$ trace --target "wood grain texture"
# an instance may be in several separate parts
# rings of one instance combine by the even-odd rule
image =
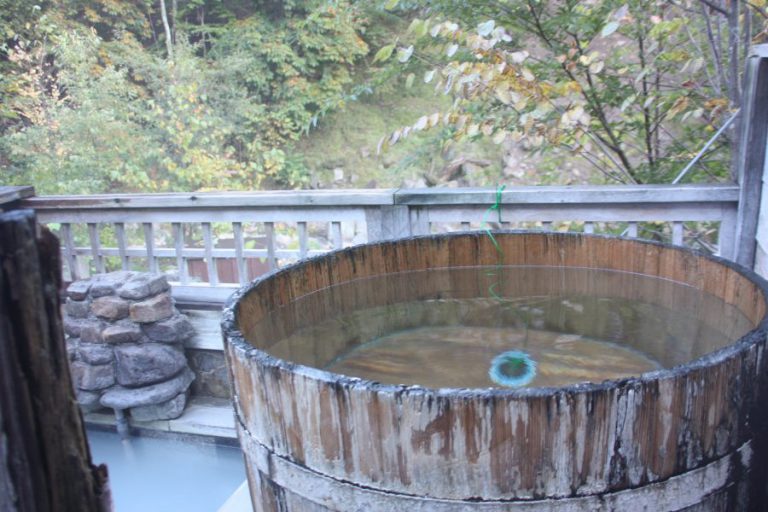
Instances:
[[[702,468],[719,459],[730,460],[745,443],[753,442],[764,415],[759,404],[765,401],[766,287],[759,278],[726,262],[669,246],[636,241],[552,233],[497,234],[504,256],[501,262],[487,235],[469,234],[423,237],[347,249],[279,271],[236,294],[225,311],[223,325],[227,339],[226,348],[236,392],[236,409],[244,444],[256,443],[274,456],[337,482],[397,495],[439,500],[558,500],[595,496],[658,485]],[[739,341],[689,364],[635,378],[554,389],[492,390],[433,390],[416,387],[391,386],[340,376],[277,359],[261,350],[304,325],[299,321],[260,330],[258,322],[271,311],[327,286],[382,273],[452,266],[495,265],[543,265],[612,269],[649,275],[684,283],[712,294],[739,308],[757,327]],[[756,465],[736,462],[726,479],[715,486],[731,508],[743,494],[735,491]],[[375,297],[357,297],[324,306],[316,314],[327,314],[330,309],[349,310],[367,301],[387,302],[389,290],[378,290]],[[274,463],[256,471],[262,492],[266,481],[270,489],[302,483],[291,479],[280,480]],[[307,499],[306,491],[290,489],[269,492],[271,502],[292,511],[288,494],[294,492]],[[694,504],[667,506],[661,497],[653,510],[673,510]],[[327,510],[358,510],[326,503]],[[300,313],[310,323],[313,307]],[[279,510],[266,503],[264,510]]]
[[[37,227],[32,212],[16,211],[0,215],[0,418],[0,446],[0,510],[17,512],[80,511],[107,512],[111,507],[106,487],[106,468],[92,466],[81,415],[73,394],[59,308],[60,267],[58,241],[46,230],[37,238]]]

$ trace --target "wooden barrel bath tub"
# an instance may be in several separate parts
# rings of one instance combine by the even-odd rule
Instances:
[[[225,309],[222,324],[235,398],[236,422],[244,451],[253,506],[255,511],[427,511],[442,512],[526,510],[539,511],[649,510],[763,510],[765,486],[766,438],[766,283],[756,275],[729,262],[676,247],[641,241],[569,233],[496,233],[498,248],[487,234],[469,233],[420,237],[364,245],[338,251],[281,269],[237,291]],[[615,270],[617,275],[598,285],[587,277],[571,284],[577,290],[617,305],[636,296],[661,311],[685,300],[678,295],[692,289],[717,298],[744,317],[748,325],[736,340],[724,342],[712,334],[726,322],[698,303],[703,322],[689,347],[669,346],[675,321],[659,312],[638,337],[648,353],[674,354],[664,368],[621,379],[544,388],[439,388],[388,384],[332,373],[322,369],[376,332],[378,316],[355,317],[357,311],[402,303],[402,289],[437,306],[430,312],[412,305],[404,327],[414,320],[435,324],[460,316],[456,300],[488,301],[484,283],[456,286],[446,295],[444,279],[421,279],[421,270],[476,267],[531,268],[511,275],[493,294],[512,294],[522,282],[545,295],[554,283],[537,276],[535,268]],[[382,275],[406,276],[403,280],[345,295],[326,295],[317,292]],[[625,287],[622,279],[628,274],[662,278],[645,287]],[[598,338],[610,321],[597,320],[583,328]],[[312,328],[332,318],[344,319],[322,333]],[[571,322],[566,312],[559,311],[556,330]],[[682,292],[665,288],[669,282],[683,283]],[[359,324],[357,331],[346,331],[349,323]]]

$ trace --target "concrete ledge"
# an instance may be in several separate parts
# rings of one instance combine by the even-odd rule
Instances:
[[[230,440],[237,439],[234,418],[234,411],[230,402],[226,400],[196,397],[190,401],[181,417],[173,420],[151,421],[145,422],[130,420],[130,427],[154,431],[173,433],[199,435]],[[105,411],[103,412],[85,414],[86,425],[107,426],[111,427],[115,425],[115,418],[113,414]]]

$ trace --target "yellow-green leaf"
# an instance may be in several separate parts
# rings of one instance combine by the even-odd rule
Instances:
[[[396,8],[399,2],[399,0],[389,0],[385,5],[385,9],[388,10],[392,10]]]
[[[391,44],[383,47],[375,54],[373,62],[384,61],[390,58],[395,48],[395,44]]]

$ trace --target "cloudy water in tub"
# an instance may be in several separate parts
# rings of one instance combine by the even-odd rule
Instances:
[[[94,430],[89,430],[88,435],[93,460],[95,464],[107,463],[115,512],[216,512],[246,478],[242,453],[239,448],[195,441],[134,436],[123,442],[116,433]]]
[[[533,375],[526,387],[555,387],[627,377],[686,363],[730,344],[754,327],[740,311],[718,298],[686,285],[649,276],[604,270],[537,266],[533,267],[467,267],[392,274],[335,285],[303,297],[275,311],[256,326],[256,336],[270,354],[298,363],[384,383],[459,388],[507,387],[511,385],[493,378],[492,366],[501,354],[524,354]]]

